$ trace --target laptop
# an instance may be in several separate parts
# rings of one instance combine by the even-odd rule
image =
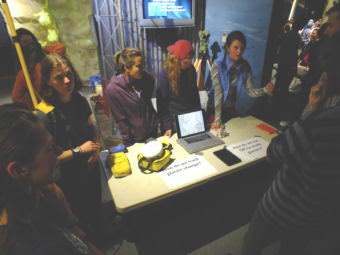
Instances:
[[[178,139],[177,142],[189,153],[193,153],[197,152],[223,144],[224,144],[224,141],[208,132],[207,133],[206,123],[204,115],[203,110],[199,110],[191,112],[180,114],[176,116],[176,123]]]

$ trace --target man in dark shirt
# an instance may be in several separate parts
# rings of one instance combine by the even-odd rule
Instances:
[[[340,36],[335,35],[329,42],[326,48],[322,50],[323,67],[327,76],[325,83],[317,87],[318,91],[314,88],[309,97],[309,104],[313,104],[316,108],[312,113],[302,120],[296,122],[279,136],[273,139],[267,150],[267,158],[273,169],[277,170],[277,175],[259,203],[251,221],[245,239],[242,255],[256,255],[261,254],[261,250],[274,241],[281,241],[280,254],[298,255],[302,254],[309,240],[321,234],[336,230],[339,225],[339,216],[340,208],[338,200],[340,195],[340,174],[339,170],[340,160],[340,148],[339,144],[340,134],[340,105],[338,100],[335,105],[331,104],[326,105],[322,103],[331,97],[336,98],[340,93],[340,62]]]
[[[297,32],[294,27],[290,30],[285,30],[282,38],[280,43],[278,57],[278,67],[277,78],[273,94],[273,99],[275,106],[276,114],[279,116],[280,120],[287,121],[291,120],[292,117],[290,115],[291,110],[288,102],[290,94],[289,91],[289,86],[291,82],[297,71],[298,51],[299,44],[300,38]]]

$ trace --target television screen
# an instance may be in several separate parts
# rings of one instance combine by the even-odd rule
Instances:
[[[195,25],[195,0],[139,0],[143,8],[138,8],[139,16],[139,22],[140,26],[152,28],[163,27],[191,26]]]
[[[143,7],[144,13],[144,19],[190,19],[192,16],[192,0],[144,0]]]

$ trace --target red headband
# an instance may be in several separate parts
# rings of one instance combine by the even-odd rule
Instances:
[[[189,41],[185,40],[179,40],[174,43],[174,44],[167,47],[167,50],[172,54],[180,59],[183,59],[187,57],[193,50],[192,44]]]

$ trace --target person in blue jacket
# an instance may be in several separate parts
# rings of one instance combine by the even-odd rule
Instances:
[[[243,33],[239,31],[233,31],[228,36],[224,47],[225,49],[225,54],[216,59],[212,67],[211,73],[212,77],[214,97],[215,119],[215,126],[219,128],[228,120],[236,116],[245,114],[249,110],[250,106],[246,101],[240,99],[247,95],[250,97],[255,98],[263,96],[267,94],[271,95],[274,87],[273,84],[269,83],[263,88],[254,88],[251,68],[249,64],[242,56],[246,46],[246,39]]]

